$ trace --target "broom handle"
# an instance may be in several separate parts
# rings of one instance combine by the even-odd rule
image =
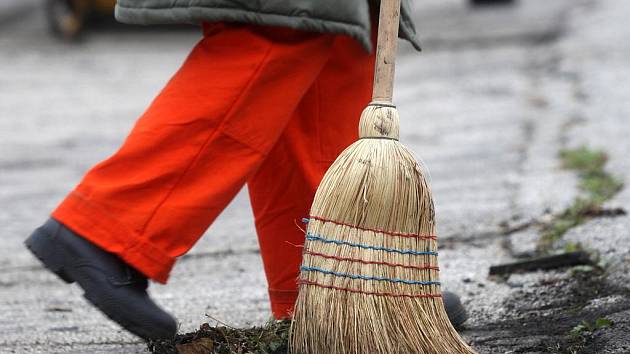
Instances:
[[[377,46],[372,101],[392,103],[393,85],[395,70],[395,64],[398,36],[399,23],[401,0],[381,0],[379,19]]]

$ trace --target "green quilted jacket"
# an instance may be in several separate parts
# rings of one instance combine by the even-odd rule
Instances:
[[[309,31],[347,34],[358,40],[367,50],[371,50],[370,32],[371,28],[370,9],[378,6],[378,1],[360,0],[118,0],[115,12],[118,21],[133,24],[179,24],[184,23],[197,24],[203,21],[214,22],[241,22],[265,25],[281,26]],[[420,49],[413,22],[410,16],[410,7],[409,0],[402,0],[400,36],[410,41],[416,49]]]

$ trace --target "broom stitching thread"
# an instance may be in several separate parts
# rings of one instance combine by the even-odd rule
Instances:
[[[366,136],[364,137],[360,137],[359,140],[364,139],[383,139],[388,140],[399,141],[399,139],[383,136],[376,136],[378,137],[372,136]]]
[[[442,297],[442,294],[399,294],[388,292],[374,292],[364,291],[359,289],[347,288],[339,287],[331,285],[326,285],[311,281],[304,280],[300,280],[299,285],[311,285],[323,288],[362,294],[378,296],[397,297],[422,298],[435,298]]]
[[[380,108],[385,107],[392,108],[396,108],[395,104],[383,103],[372,102],[367,105],[369,106],[378,107]]]
[[[397,249],[381,247],[352,243],[345,241],[331,239],[327,239],[316,235],[312,235],[307,233],[306,238],[307,240],[324,242],[325,243],[331,243],[341,245],[346,245],[359,248],[380,251],[390,252],[402,254],[423,255],[430,255],[437,256],[439,252],[429,251],[401,250]]]
[[[334,276],[347,278],[354,279],[366,280],[381,281],[385,281],[395,283],[401,283],[411,285],[421,285],[425,286],[432,285],[440,285],[440,282],[436,281],[418,281],[396,278],[369,276],[357,274],[353,274],[333,271],[324,269],[317,267],[302,266],[299,268],[303,271],[312,271]]]
[[[356,263],[368,264],[385,265],[395,267],[399,267],[412,269],[423,270],[439,270],[439,266],[423,265],[421,266],[407,265],[399,263],[393,263],[381,261],[369,261],[360,259],[345,257],[341,257],[314,252],[308,250],[303,253],[313,256],[316,256],[328,259],[332,259],[341,261],[358,262]]]
[[[309,218],[303,218],[304,223],[308,223],[311,219],[324,222],[328,222],[342,226],[346,226],[360,230],[365,231],[370,231],[384,234],[392,236],[404,237],[424,239],[431,240],[437,240],[437,235],[422,235],[410,233],[406,233],[387,231],[379,229],[363,227],[324,218],[316,216],[309,216]]]

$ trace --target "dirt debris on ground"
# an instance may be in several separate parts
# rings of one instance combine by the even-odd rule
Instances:
[[[149,351],[156,354],[209,354],[218,353],[222,354],[235,353],[240,354],[245,353],[288,354],[288,340],[290,321],[275,321],[271,320],[265,326],[246,328],[235,328],[223,324],[215,326],[211,326],[207,323],[202,324],[198,330],[194,332],[178,335],[172,340],[155,340],[148,343]]]

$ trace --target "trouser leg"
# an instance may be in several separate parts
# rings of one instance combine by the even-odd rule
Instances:
[[[165,282],[177,256],[188,251],[264,160],[284,130],[296,107],[321,71],[329,56],[334,36],[279,28],[243,25],[216,26],[206,27],[206,35],[193,50],[182,66],[138,121],[119,151],[111,157],[92,168],[53,213],[53,217],[98,246],[121,257],[124,261],[156,281]]]
[[[289,317],[297,296],[297,282],[305,233],[300,229],[302,218],[307,216],[317,187],[327,169],[342,150],[358,138],[358,121],[361,112],[370,101],[373,75],[374,56],[367,53],[352,39],[345,37],[337,37],[333,46],[333,53],[311,88],[303,98],[283,134],[256,173],[248,183],[251,200],[255,215],[258,237],[269,287],[269,294],[273,313],[276,318]]]

